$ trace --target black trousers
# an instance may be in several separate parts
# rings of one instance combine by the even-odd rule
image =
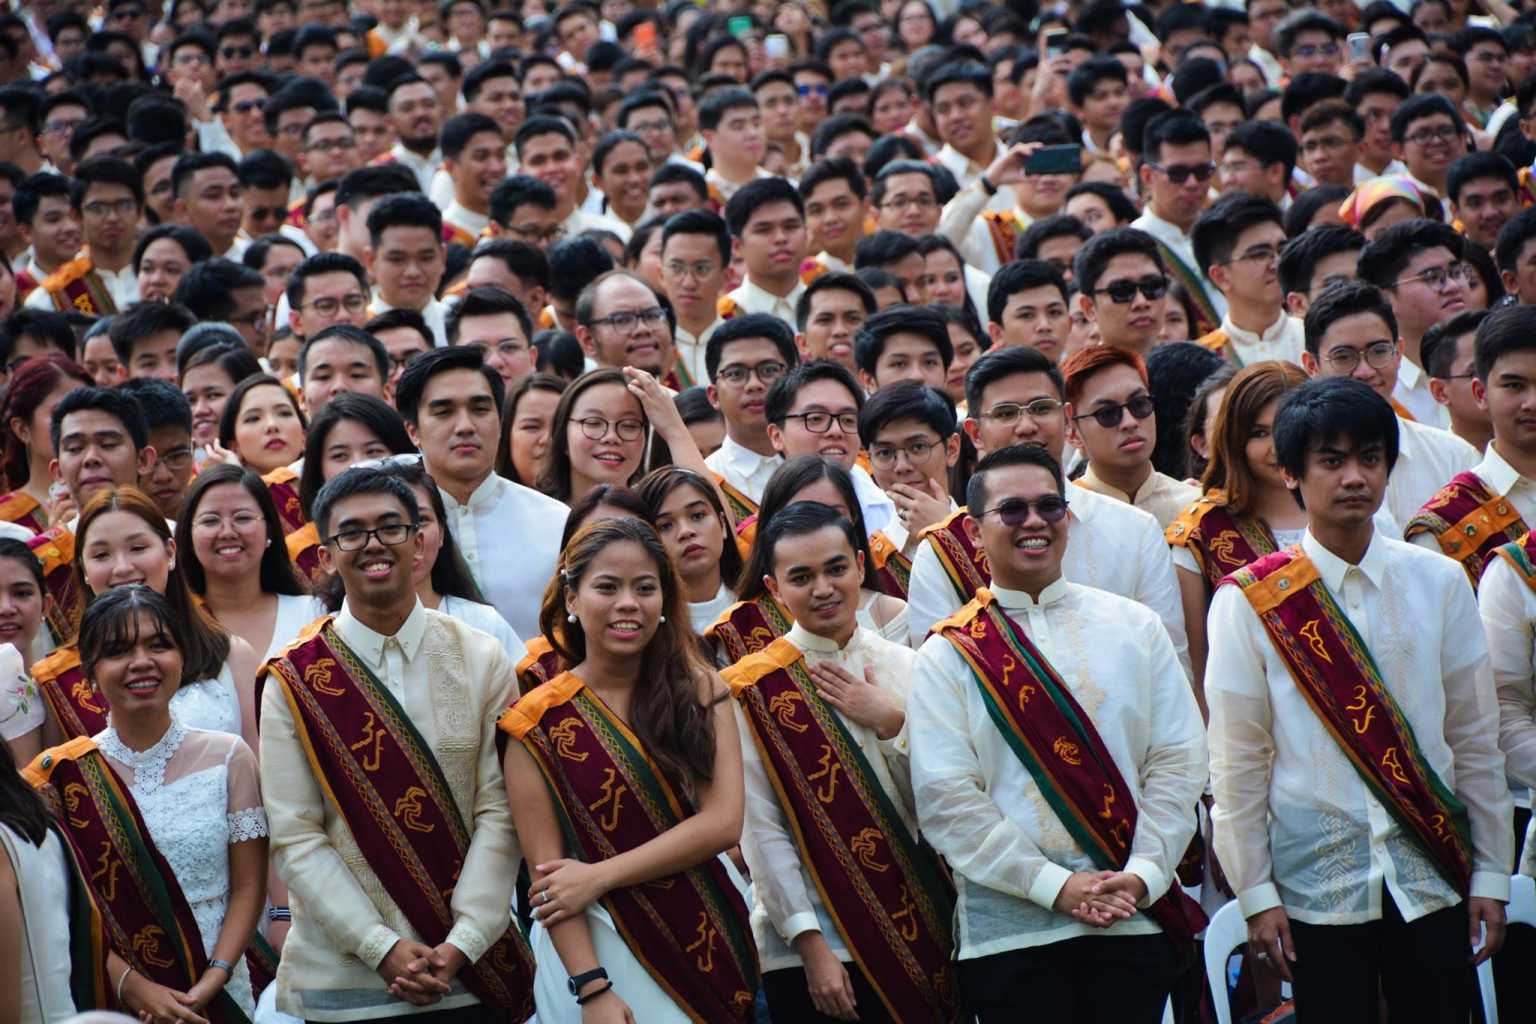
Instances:
[[[1475,1001],[1476,985],[1471,960],[1467,911],[1464,902],[1406,923],[1388,893],[1383,892],[1383,916],[1378,920],[1356,925],[1310,925],[1292,920],[1290,926],[1297,961],[1291,966],[1297,1018],[1311,1024],[1368,1024],[1378,1019],[1378,993],[1384,994],[1391,1024],[1439,1024],[1466,1020]]]
[[[1536,977],[1530,968],[1536,961],[1536,929],[1526,925],[1510,925],[1507,929],[1503,948],[1492,958],[1500,1019],[1506,1021],[1519,1021],[1536,1003]],[[1520,864],[1526,831],[1531,815],[1530,810],[1516,806],[1514,814],[1515,864]]]
[[[413,1024],[491,1024],[498,1019],[494,1012],[480,1003],[457,1008],[410,1015],[402,1018],[386,1018],[392,1020],[408,1020]],[[317,1024],[319,1023],[306,1021],[306,1024]]]
[[[1023,1019],[1084,1024],[1160,1024],[1179,970],[1174,947],[1163,934],[1136,936],[1089,936],[957,962],[962,1006],[982,1024],[1016,1024]]]
[[[807,977],[803,968],[786,968],[767,972],[762,977],[762,986],[768,1005],[769,1017],[774,1024],[846,1024],[839,1019],[825,1015],[816,1010],[809,994]],[[844,962],[853,988],[858,1019],[863,1024],[898,1024],[888,1014],[879,996],[856,964]]]

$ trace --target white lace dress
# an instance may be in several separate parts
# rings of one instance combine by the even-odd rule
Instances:
[[[239,698],[230,666],[226,661],[215,678],[182,685],[172,697],[171,708],[175,717],[190,729],[207,730],[241,735],[242,719]]]
[[[174,713],[171,726],[158,743],[139,753],[124,745],[111,725],[93,739],[131,792],[154,843],[167,861],[188,902],[197,923],[206,955],[211,956],[223,925],[229,898],[229,846],[265,837],[269,833],[260,795],[256,756],[238,735],[189,727]],[[255,1009],[248,969],[240,957],[225,990],[248,1015]]]

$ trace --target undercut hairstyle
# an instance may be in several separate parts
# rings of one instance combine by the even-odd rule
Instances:
[[[367,223],[371,246],[376,250],[380,247],[385,231],[392,227],[411,227],[427,229],[440,246],[442,235],[442,211],[425,196],[419,193],[408,193],[388,196],[380,200],[368,214]]]
[[[550,246],[547,252],[550,269],[550,295],[557,300],[574,304],[583,290],[595,279],[616,268],[615,261],[607,249],[590,238],[579,236],[562,240]]]
[[[294,168],[282,155],[271,149],[257,149],[244,156],[237,166],[237,178],[242,188],[272,189],[281,188],[288,191],[294,176]]]
[[[1447,224],[1421,218],[1396,223],[1385,229],[1363,248],[1357,267],[1357,277],[1383,289],[1393,288],[1412,260],[1421,253],[1436,248],[1444,248],[1457,260],[1461,260],[1464,249],[1463,236]]]
[[[188,400],[180,389],[166,381],[158,378],[133,378],[118,385],[119,389],[138,401],[144,413],[147,427],[151,431],[164,427],[180,428],[190,434],[192,430],[192,412]]]
[[[1005,447],[989,453],[981,459],[969,479],[966,490],[967,510],[975,519],[989,509],[990,495],[987,488],[987,477],[990,471],[1017,466],[1033,466],[1046,470],[1052,477],[1057,495],[1064,496],[1065,490],[1064,479],[1059,461],[1042,447],[1037,445],[1018,444]]]
[[[436,343],[432,330],[421,313],[415,310],[403,308],[393,308],[371,318],[363,326],[363,331],[376,337],[381,331],[400,329],[411,330],[420,338],[427,349],[433,348]]]
[[[1063,302],[1067,301],[1067,286],[1064,276],[1052,265],[1042,260],[1034,259],[1019,259],[1003,265],[992,278],[987,291],[987,315],[990,322],[1001,323],[1009,299],[1019,292],[1041,287],[1050,286],[1057,289]]]
[[[50,424],[50,438],[56,452],[59,446],[63,421],[73,413],[90,410],[102,412],[119,420],[128,434],[136,451],[140,451],[148,445],[148,426],[138,403],[118,390],[93,387],[78,387],[66,393],[54,407]]]
[[[1518,173],[1509,159],[1497,152],[1477,151],[1467,154],[1456,160],[1448,169],[1446,191],[1452,202],[1459,203],[1461,190],[1471,182],[1484,179],[1496,179],[1508,185],[1514,198],[1519,196]]]
[[[236,311],[237,305],[233,292],[237,290],[264,287],[265,280],[261,273],[234,261],[219,256],[190,267],[181,277],[169,301],[188,307],[197,320],[227,321]]]
[[[1260,120],[1241,123],[1229,133],[1224,144],[1224,152],[1236,148],[1254,157],[1263,168],[1279,164],[1284,168],[1284,179],[1288,184],[1295,169],[1299,149],[1296,138],[1285,125],[1278,122]]]
[[[714,241],[723,264],[728,265],[731,258],[731,236],[726,224],[720,217],[710,210],[684,210],[666,219],[662,228],[661,252],[665,253],[667,245],[671,238],[680,235],[698,235],[708,237]]]
[[[1242,192],[1225,194],[1198,216],[1191,230],[1191,238],[1196,260],[1202,275],[1208,275],[1212,266],[1229,262],[1233,256],[1238,238],[1245,231],[1260,224],[1272,223],[1283,232],[1282,216],[1279,209],[1271,200]]]
[[[239,166],[233,158],[226,153],[214,151],[205,153],[185,153],[178,157],[172,169],[171,180],[172,195],[179,199],[184,197],[186,188],[197,173],[204,170],[215,168],[226,168],[235,179],[239,181]]]
[[[445,121],[440,132],[440,148],[444,158],[456,161],[460,159],[464,150],[475,136],[484,133],[494,134],[498,141],[498,148],[503,147],[501,129],[497,122],[483,113],[467,112],[452,116]]]
[[[458,345],[463,321],[471,318],[504,315],[510,315],[516,318],[525,341],[531,342],[533,334],[533,324],[528,312],[521,302],[513,295],[501,287],[485,286],[469,289],[446,316],[444,326],[449,346]]]
[[[1282,398],[1275,415],[1273,432],[1276,461],[1295,479],[1305,478],[1308,453],[1324,446],[1347,440],[1358,449],[1382,445],[1389,473],[1395,465],[1399,452],[1399,428],[1396,414],[1389,403],[1363,382],[1348,377],[1322,377],[1309,380]]]
[[[1108,229],[1091,238],[1078,252],[1074,261],[1074,281],[1081,293],[1092,296],[1109,264],[1117,255],[1140,254],[1148,257],[1155,265],[1159,273],[1165,273],[1166,269],[1158,244],[1152,236],[1136,228],[1123,227]]]
[[[796,304],[796,329],[803,332],[809,322],[814,296],[826,290],[841,290],[857,295],[868,317],[874,315],[878,308],[878,301],[871,286],[859,275],[836,271],[830,271],[817,276],[805,289]]]
[[[767,340],[773,344],[787,368],[794,368],[800,361],[793,333],[781,318],[770,314],[743,314],[724,321],[711,335],[705,346],[705,367],[710,380],[714,380],[725,355],[727,346],[735,343],[756,340]]]
[[[198,322],[198,318],[192,310],[173,301],[169,303],[157,302],[140,302],[112,318],[108,331],[110,342],[119,362],[125,367],[129,367],[134,346],[154,335],[169,331],[177,332],[178,338]]]
[[[1395,342],[1398,337],[1398,324],[1390,302],[1384,291],[1363,280],[1339,282],[1324,290],[1310,305],[1304,321],[1304,342],[1306,351],[1315,357],[1319,357],[1323,339],[1328,329],[1337,321],[1360,314],[1373,314],[1383,321],[1390,339]]]
[[[890,424],[904,420],[914,420],[932,429],[945,442],[959,430],[954,403],[947,394],[915,380],[905,379],[881,387],[871,396],[860,413],[859,430],[861,443],[866,450],[873,445],[878,434]]]
[[[1491,311],[1476,327],[1475,354],[1475,373],[1486,385],[1498,359],[1509,353],[1536,350],[1536,307],[1514,305],[1501,307]],[[1445,325],[1445,332],[1450,335],[1451,325],[1468,314],[1462,313]],[[1455,337],[1465,333],[1464,329],[1456,332]]]
[[[396,387],[396,407],[404,421],[409,424],[417,424],[419,417],[419,405],[427,385],[434,376],[454,370],[469,370],[479,372],[486,382],[493,396],[495,408],[499,411],[504,404],[505,388],[499,373],[485,364],[483,351],[477,347],[451,346],[436,349],[419,355],[406,366]]]
[[[855,363],[862,372],[874,379],[878,362],[891,338],[900,333],[909,333],[921,336],[934,346],[946,370],[953,361],[953,347],[944,318],[938,313],[926,307],[898,304],[877,312],[868,318],[854,338]]]
[[[1287,241],[1280,251],[1277,273],[1283,294],[1297,293],[1311,296],[1311,282],[1319,262],[1337,253],[1353,251],[1357,253],[1366,246],[1365,236],[1353,229],[1342,225],[1325,224],[1306,230]]]
[[[1065,400],[1075,405],[1080,399],[1087,382],[1097,373],[1109,367],[1120,366],[1130,367],[1136,371],[1144,386],[1148,384],[1148,372],[1144,361],[1137,353],[1107,345],[1097,345],[1080,349],[1066,358],[1061,365]]]
[[[493,259],[499,262],[526,287],[538,287],[547,290],[550,282],[549,262],[544,252],[529,244],[515,239],[505,238],[491,238],[479,242],[470,254],[470,265],[481,259]]]
[[[390,372],[390,361],[387,349],[379,339],[366,330],[344,322],[329,325],[311,337],[305,340],[298,357],[298,372],[301,385],[306,380],[308,356],[315,346],[325,342],[339,340],[365,348],[371,355],[381,383],[387,380]]]
[[[355,466],[343,471],[322,486],[313,503],[314,519],[322,544],[330,540],[331,519],[336,503],[344,499],[369,494],[384,494],[395,498],[400,504],[407,521],[414,527],[420,524],[420,509],[414,493],[400,480],[375,467]]]
[[[1446,378],[1451,372],[1457,353],[1459,340],[1466,335],[1475,335],[1479,327],[1490,314],[1490,310],[1464,310],[1445,321],[1429,328],[1421,340],[1420,356],[1425,372],[1432,378]],[[1536,348],[1536,336],[1528,340],[1522,338],[1522,347]],[[1528,318],[1522,326],[1527,329],[1531,324]]]
[[[1050,379],[1059,397],[1064,398],[1064,383],[1059,368],[1037,349],[1020,345],[986,352],[967,371],[965,386],[968,417],[975,420],[983,410],[982,404],[987,388],[1008,377],[1029,374],[1042,374]]]
[[[813,383],[826,380],[840,384],[849,391],[857,410],[862,410],[864,399],[863,390],[854,377],[844,366],[829,359],[817,359],[795,365],[769,389],[765,399],[765,420],[782,428],[801,390]]]
[[[757,179],[741,187],[726,204],[725,220],[732,235],[739,238],[743,235],[754,214],[762,207],[771,203],[783,202],[791,205],[799,216],[804,217],[804,205],[798,191],[783,178],[773,177]]]
[[[1201,120],[1192,114],[1176,111],[1154,117],[1146,124],[1142,137],[1141,155],[1144,160],[1156,162],[1161,160],[1162,146],[1167,145],[1183,146],[1204,143],[1210,145],[1210,133]]]

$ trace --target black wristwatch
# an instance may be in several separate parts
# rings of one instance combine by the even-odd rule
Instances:
[[[582,988],[589,983],[598,979],[609,980],[606,970],[600,966],[590,970],[568,978],[568,988],[571,996],[577,996]]]

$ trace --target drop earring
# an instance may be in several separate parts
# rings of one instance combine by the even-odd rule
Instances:
[[[567,618],[568,623],[577,623],[577,617],[572,613],[568,613]]]

